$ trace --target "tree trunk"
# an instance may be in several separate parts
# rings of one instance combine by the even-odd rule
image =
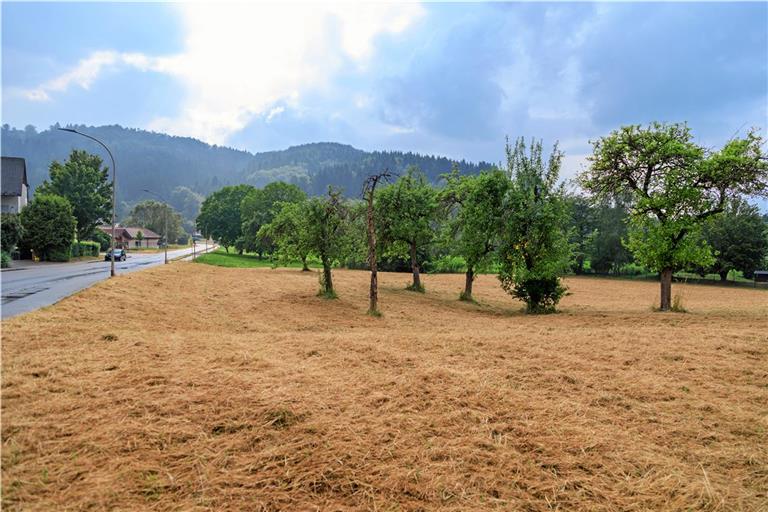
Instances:
[[[228,245],[225,244],[225,251],[228,255],[229,250],[228,252]]]
[[[374,315],[378,314],[378,291],[377,272],[374,268],[371,273],[370,283],[369,302],[369,308],[368,313]]]
[[[307,255],[303,255],[301,258],[302,262],[302,271],[308,271],[310,270],[307,264]]]
[[[472,292],[474,276],[474,271],[473,267],[469,266],[466,272],[465,277],[465,287],[464,291],[461,296],[461,300],[472,301]]]
[[[376,238],[374,222],[373,205],[373,193],[372,191],[368,202],[367,219],[368,243],[369,247],[368,256],[368,261],[371,273],[370,279],[369,302],[368,314],[378,314],[378,293],[377,270]]]
[[[417,257],[416,253],[417,249],[415,243],[410,243],[410,252],[411,264],[413,276],[413,289],[417,291],[422,290],[422,287],[420,277],[420,271],[419,266],[417,262]]]
[[[719,272],[719,275],[722,282],[728,281],[727,280],[727,276],[728,278],[729,271],[725,270],[727,271],[723,271]]]
[[[324,293],[333,293],[333,286],[331,268],[331,264],[327,259],[323,258],[324,287]]]
[[[669,311],[671,307],[671,295],[672,273],[672,269],[665,269],[661,271],[660,286],[661,295],[660,302],[660,311]]]

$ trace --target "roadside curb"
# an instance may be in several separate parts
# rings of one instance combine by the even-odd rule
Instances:
[[[170,261],[179,261],[188,260],[192,261],[193,254],[188,254],[184,255],[178,256],[169,260]],[[198,252],[194,254],[197,256],[211,252],[218,248],[218,246],[211,246],[207,251],[205,250],[198,251]]]

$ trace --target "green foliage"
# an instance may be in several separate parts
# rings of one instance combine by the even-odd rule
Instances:
[[[419,281],[419,263],[417,259],[420,250],[429,245],[434,239],[437,226],[438,200],[437,192],[429,183],[424,175],[415,168],[411,168],[393,184],[377,189],[375,201],[377,228],[380,243],[384,247],[383,256],[400,256],[409,255],[414,278],[411,289],[423,289]]]
[[[714,262],[714,258],[709,247],[701,234],[701,226],[695,225],[685,225],[685,236],[679,238],[684,220],[676,222],[668,221],[663,223],[651,217],[643,216],[633,216],[630,221],[629,237],[626,245],[634,255],[636,261],[643,266],[654,271],[659,271],[666,269],[680,270],[692,265],[708,266]]]
[[[605,201],[600,202],[593,208],[594,230],[588,240],[588,247],[587,252],[591,269],[596,272],[618,274],[632,259],[632,255],[625,245],[628,235],[628,227],[629,219],[628,208],[621,200]]]
[[[577,195],[569,195],[564,198],[568,207],[570,219],[569,228],[569,242],[572,248],[573,258],[571,265],[572,271],[577,274],[581,274],[584,272],[586,263],[590,260],[590,254],[592,246],[592,241],[595,235],[597,229],[594,209],[587,198]]]
[[[218,266],[236,268],[266,268],[275,267],[275,262],[266,259],[260,258],[255,254],[236,254],[231,252],[227,252],[222,247],[216,250],[197,256],[195,262],[208,264]],[[302,262],[297,260],[282,260],[281,266],[296,268],[302,268]],[[307,263],[310,268],[317,268],[319,265],[317,258],[310,258]]]
[[[109,179],[109,171],[107,167],[102,168],[102,160],[98,156],[90,154],[85,151],[73,150],[68,159],[64,164],[54,161],[50,166],[50,180],[42,183],[36,191],[37,194],[48,195],[52,194],[61,196],[67,199],[72,207],[74,216],[77,222],[77,237],[82,240],[87,239],[93,232],[97,224],[111,218],[112,200],[112,184]]]
[[[179,212],[183,219],[196,219],[200,212],[201,206],[204,200],[204,196],[194,191],[186,186],[178,186],[171,191],[169,196],[170,204]]]
[[[243,199],[241,205],[242,233],[244,250],[252,252],[272,252],[275,248],[274,242],[269,235],[269,229],[260,233],[261,228],[269,224],[284,204],[298,203],[306,200],[306,195],[298,186],[282,182],[268,183],[263,189],[251,189]]]
[[[9,254],[4,251],[0,251],[0,268],[6,268],[10,267],[11,262],[11,258]]]
[[[467,269],[467,265],[466,261],[463,257],[459,256],[444,255],[425,262],[424,265],[424,270],[429,273],[441,274],[442,273],[464,273]]]
[[[560,284],[560,275],[568,269],[570,260],[570,247],[567,234],[568,210],[562,186],[557,185],[562,156],[561,152],[555,147],[546,164],[543,159],[541,141],[533,141],[528,152],[523,138],[517,140],[514,146],[506,145],[507,163],[507,172],[511,181],[506,199],[505,215],[501,229],[500,264],[499,278],[504,289],[513,296],[525,302],[528,313],[541,313],[554,311],[556,306],[566,289]]]
[[[418,248],[430,243],[434,237],[434,224],[436,220],[435,216],[438,208],[437,195],[435,189],[429,184],[424,175],[415,168],[411,168],[393,184],[378,189],[376,195],[376,208],[379,225],[380,237],[383,243],[403,242],[410,245],[414,242]]]
[[[10,254],[15,248],[23,237],[23,230],[19,215],[14,213],[2,213],[0,216],[0,250]]]
[[[70,249],[68,248],[65,249],[61,248],[56,248],[49,251],[45,258],[46,261],[55,262],[66,262],[70,261],[71,257]]]
[[[128,217],[124,219],[123,224],[129,226],[133,226],[146,228],[160,235],[164,241],[171,241],[168,243],[174,243],[183,232],[181,225],[182,221],[182,216],[166,203],[150,199],[138,203],[133,207]],[[140,238],[136,238],[140,240],[144,238],[143,232]],[[166,230],[166,220],[167,222],[167,233]]]
[[[71,244],[70,253],[70,257],[91,256],[99,256],[100,245],[98,242],[88,241],[75,241]]]
[[[243,198],[255,188],[248,185],[225,186],[206,198],[202,205],[200,214],[197,218],[197,228],[207,237],[212,237],[217,240],[225,247],[233,246],[238,239],[242,237],[242,230],[241,205]]]
[[[342,199],[340,191],[329,189],[327,197],[314,197],[302,203],[306,220],[306,243],[312,253],[319,257],[323,266],[322,287],[325,294],[333,291],[331,268],[334,262],[340,261],[347,257],[352,247],[351,210],[349,204]]]
[[[452,239],[452,252],[463,258],[467,267],[473,270],[487,262],[494,253],[499,242],[500,227],[505,214],[505,199],[511,181],[501,169],[495,169],[471,176],[461,176],[456,172],[447,176],[447,184],[440,194],[443,202],[453,208],[455,212],[447,226]]]
[[[56,195],[37,194],[21,212],[21,222],[24,228],[24,243],[38,255],[42,260],[59,261],[65,261],[69,259],[69,250],[75,235],[76,221],[72,213],[72,207],[66,199]]]
[[[742,271],[745,277],[750,278],[755,270],[762,268],[768,255],[768,225],[761,215],[757,207],[738,199],[729,202],[724,212],[709,219],[703,226],[703,237],[714,250],[715,260],[712,265],[703,269],[709,272],[719,274],[724,281],[731,270]]]
[[[583,187],[600,199],[620,194],[631,196],[632,204],[628,246],[635,256],[637,262],[664,276],[685,268],[709,266],[715,261],[701,233],[703,223],[709,218],[723,211],[727,202],[744,195],[764,193],[768,188],[768,163],[762,153],[762,139],[753,131],[742,139],[732,139],[719,151],[710,151],[696,144],[687,125],[653,123],[647,127],[625,126],[594,142],[590,168],[579,177]],[[665,311],[671,308],[671,281],[662,279],[660,309]]]
[[[271,240],[276,249],[274,254],[280,262],[296,259],[306,261],[312,249],[309,239],[309,231],[308,220],[306,216],[306,206],[303,202],[296,202],[280,203],[279,209],[271,222],[262,226],[257,234],[259,238]]]
[[[625,193],[633,198],[629,246],[639,262],[654,271],[677,270],[693,266],[706,266],[712,262],[712,254],[701,239],[701,226],[706,219],[722,211],[728,200],[747,194],[761,193],[768,188],[768,164],[762,156],[761,138],[752,131],[743,139],[730,140],[720,151],[711,152],[696,144],[687,125],[653,123],[647,127],[625,126],[594,142],[590,169],[579,178],[584,188],[601,198]]]
[[[99,229],[96,229],[90,237],[90,240],[98,243],[100,251],[106,251],[110,249],[111,243],[111,236]]]

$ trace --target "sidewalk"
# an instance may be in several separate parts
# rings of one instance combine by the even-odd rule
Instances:
[[[50,266],[69,265],[83,263],[88,263],[96,261],[100,261],[102,257],[90,257],[87,259],[82,259],[76,258],[67,262],[56,262],[42,261],[36,262],[32,260],[12,260],[9,268],[0,269],[2,272],[18,270],[23,270],[31,268],[37,268]]]

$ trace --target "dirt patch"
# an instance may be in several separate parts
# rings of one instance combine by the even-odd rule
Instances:
[[[537,317],[521,314],[521,305],[504,294],[493,276],[480,276],[474,288],[478,305],[457,301],[464,279],[459,275],[426,276],[427,294],[407,293],[408,274],[380,274],[382,319],[366,316],[368,273],[338,270],[335,275],[340,300],[318,299],[316,273],[277,269],[232,269],[177,263],[123,276],[92,287],[49,308],[2,322],[2,481],[4,509],[305,510],[762,510],[768,501],[768,292],[675,284],[683,296],[687,314],[652,313],[659,287],[653,283],[573,278],[560,314]]]

